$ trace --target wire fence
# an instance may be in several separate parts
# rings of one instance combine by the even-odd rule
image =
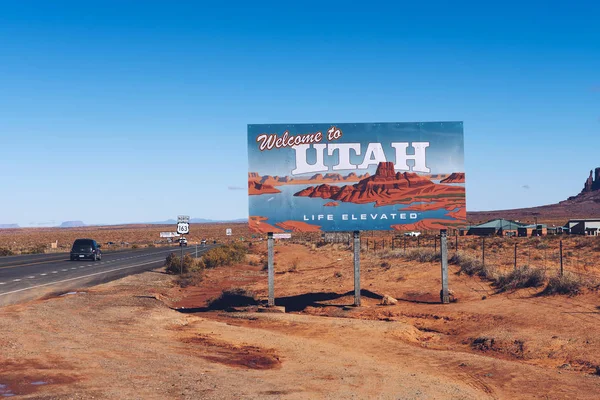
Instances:
[[[449,258],[453,255],[468,255],[479,260],[487,267],[492,267],[500,272],[504,272],[526,266],[530,268],[543,269],[548,276],[571,273],[600,283],[600,237],[565,235],[552,235],[536,237],[487,237],[448,235],[447,240]],[[440,252],[440,236],[432,233],[425,233],[417,236],[401,235],[373,231],[375,232],[361,232],[361,253],[377,255],[384,252],[392,251],[400,254],[415,249],[430,249]],[[335,243],[352,246],[352,233],[344,232],[324,235],[319,232],[294,234],[290,242],[297,243],[311,243],[317,247]]]

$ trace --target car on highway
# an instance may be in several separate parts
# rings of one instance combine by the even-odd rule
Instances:
[[[90,259],[94,261],[102,259],[101,245],[96,242],[94,239],[76,239],[73,244],[70,253],[70,260],[73,261],[83,259]]]

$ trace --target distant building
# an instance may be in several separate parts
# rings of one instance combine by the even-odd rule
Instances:
[[[585,235],[592,236],[596,236],[600,235],[600,219],[574,219],[576,220],[571,220],[565,225],[564,230],[571,234]]]
[[[547,225],[543,224],[534,224],[532,225],[526,225],[518,228],[518,236],[522,237],[537,236],[546,236],[548,233],[548,229]]]
[[[461,234],[483,236],[517,236],[519,228],[526,226],[526,225],[514,221],[502,219],[496,219],[477,225],[469,226],[462,230]]]

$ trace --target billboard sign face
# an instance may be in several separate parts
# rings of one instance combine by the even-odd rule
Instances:
[[[169,238],[181,236],[176,232],[160,232],[160,237],[163,238]]]
[[[249,209],[249,224],[251,231],[259,233],[360,231],[365,230],[385,230],[408,231],[443,229],[464,225],[466,221],[463,122],[418,122],[414,123],[353,123],[248,125],[249,172],[248,177]]]

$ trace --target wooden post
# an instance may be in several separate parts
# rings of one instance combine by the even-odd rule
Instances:
[[[268,306],[270,307],[275,305],[274,296],[274,244],[273,233],[269,231],[268,236]]]
[[[441,301],[444,305],[449,303],[448,276],[448,263],[447,240],[447,231],[444,229],[440,230],[441,264],[441,276],[442,280]]]
[[[517,268],[517,243],[515,243],[514,248],[514,270],[518,269]]]
[[[486,236],[482,237],[482,263],[484,267],[485,265],[485,237]]]
[[[563,267],[563,243],[561,239],[560,242],[560,276],[563,276],[564,272]]]
[[[359,307],[361,302],[360,291],[360,231],[354,231],[353,235],[354,241],[354,305]]]

